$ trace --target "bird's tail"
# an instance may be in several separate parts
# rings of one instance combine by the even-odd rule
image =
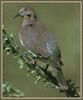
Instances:
[[[67,90],[68,89],[68,85],[67,84],[64,76],[63,71],[56,68],[53,69],[53,74],[56,78],[58,82],[58,84],[62,90]]]

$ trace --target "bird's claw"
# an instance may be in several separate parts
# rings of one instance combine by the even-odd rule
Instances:
[[[37,62],[37,59],[33,59],[35,60],[32,59],[32,60],[30,63],[35,66]]]

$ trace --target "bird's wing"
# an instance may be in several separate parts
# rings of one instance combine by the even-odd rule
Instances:
[[[50,55],[46,48],[41,46],[42,47],[37,46],[39,47],[36,47],[36,51],[38,55],[42,56],[42,57],[47,59],[48,57],[49,59]]]

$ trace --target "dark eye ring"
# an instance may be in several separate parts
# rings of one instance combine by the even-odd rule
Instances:
[[[27,14],[28,17],[31,17],[31,14]]]
[[[24,11],[27,11],[26,7],[25,9],[24,7]]]

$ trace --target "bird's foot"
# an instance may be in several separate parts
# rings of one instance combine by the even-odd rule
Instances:
[[[30,63],[35,66],[36,66],[37,60],[38,59],[32,59],[32,61]]]

